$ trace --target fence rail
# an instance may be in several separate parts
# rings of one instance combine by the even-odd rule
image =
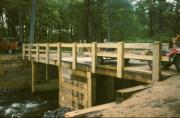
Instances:
[[[158,81],[160,79],[160,75],[161,71],[160,64],[161,61],[169,61],[169,58],[165,56],[161,56],[160,52],[161,52],[162,49],[167,49],[169,48],[169,44],[165,43],[161,43],[157,41],[153,42],[155,43],[125,43],[121,42],[117,43],[95,43],[97,42],[92,43],[88,43],[84,44],[80,43],[48,43],[44,44],[40,43],[32,44],[23,44],[23,50],[22,55],[23,53],[23,58],[24,60],[26,56],[30,61],[33,57],[38,63],[42,57],[45,60],[46,64],[50,64],[50,61],[53,60],[57,62],[60,67],[61,65],[62,57],[62,53],[68,50],[70,52],[72,59],[72,69],[76,69],[78,61],[78,54],[87,54],[90,56],[91,60],[91,71],[92,73],[96,73],[96,68],[98,63],[97,61],[98,57],[106,57],[115,58],[117,63],[116,67],[117,71],[117,77],[119,78],[123,78],[124,66],[124,60],[126,59],[147,60],[152,61],[153,65],[152,72],[152,78],[154,82]],[[143,50],[152,50],[153,53],[150,55],[146,55],[142,53],[133,53],[127,52],[130,50],[137,50],[141,52]]]

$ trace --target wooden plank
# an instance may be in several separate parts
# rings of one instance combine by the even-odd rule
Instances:
[[[153,56],[151,55],[145,55],[141,54],[143,55],[139,54],[127,53],[126,52],[124,56],[126,59],[130,59],[143,60],[149,60],[149,61],[153,60]],[[170,58],[166,56],[162,56],[161,59],[161,61],[169,61],[170,59]]]
[[[151,87],[153,85],[147,84],[149,85],[141,85],[133,87],[122,89],[115,91],[122,94],[133,92],[136,92],[137,91],[146,89]]]
[[[96,68],[97,58],[97,51],[96,53],[97,44],[98,43],[94,42],[92,44],[92,60],[91,67],[92,71],[91,69],[92,73],[95,73],[96,72]]]
[[[66,82],[62,82],[64,83],[61,85],[63,88],[67,88],[67,89],[75,91],[80,93],[85,94],[85,93],[87,90],[87,84],[83,86],[85,87],[80,87],[70,84]]]
[[[39,43],[39,47],[46,47],[46,44],[44,43]]]
[[[75,70],[76,69],[77,59],[77,44],[75,43],[73,44],[72,55],[72,69]]]
[[[87,72],[87,107],[92,107],[92,81],[91,72]]]
[[[123,42],[119,42],[118,44],[117,53],[117,77],[119,78],[123,78],[124,64],[124,43]]]
[[[125,43],[124,45],[125,49],[152,49],[153,46],[152,43]]]
[[[58,47],[58,43],[49,43],[49,47],[52,47],[57,48]]]
[[[97,48],[117,48],[117,43],[97,43]]]
[[[36,92],[35,91],[35,87],[36,73],[36,66],[35,62],[32,61],[31,63],[32,67],[32,93]]]
[[[71,43],[67,44],[69,43],[62,43],[61,46],[63,48],[72,48],[73,46],[73,44]]]
[[[39,62],[39,44],[37,42],[36,47],[36,61]]]
[[[24,61],[25,58],[25,44],[23,42],[22,47],[22,55]]]
[[[117,54],[113,52],[101,52],[103,51],[99,52],[98,51],[97,56],[104,57],[112,57],[117,58]]]
[[[160,61],[161,61],[160,57],[161,53],[160,55],[161,47],[161,43],[159,41],[155,41],[153,45],[153,65],[152,69],[153,67],[152,72],[152,79],[154,83],[158,82],[160,79],[161,74],[161,70]]]
[[[31,59],[31,44],[29,44],[29,52],[28,50],[29,56],[29,62]]]
[[[88,43],[84,44],[78,43],[77,46],[77,48],[91,48],[92,44],[91,46],[91,43]]]
[[[123,100],[128,98],[128,97],[132,95],[130,94],[132,94],[139,91],[146,89],[151,87],[153,85],[147,84],[149,85],[141,85],[133,87],[122,89],[116,91],[115,95],[115,99],[117,103],[119,103],[123,101]]]
[[[61,65],[61,59],[62,55],[61,50],[61,43],[58,43],[57,56],[58,60],[58,64],[59,66],[58,67],[62,66]]]
[[[49,44],[47,42],[46,47],[46,63],[49,64]]]
[[[96,112],[106,109],[114,107],[116,104],[117,103],[113,102],[111,103],[110,103],[102,105],[97,106],[84,109],[75,111],[69,112],[65,114],[65,117],[83,117],[87,114],[93,113]]]

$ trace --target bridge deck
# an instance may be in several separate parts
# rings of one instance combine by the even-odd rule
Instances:
[[[127,79],[139,81],[147,83],[151,83],[152,81],[151,82],[152,75],[152,71],[148,66],[145,61],[141,62],[143,61],[135,60],[131,60],[129,65],[126,67],[124,67],[124,74],[125,78],[123,79]],[[103,63],[105,64],[99,65],[97,67],[97,72],[95,73],[99,74],[111,76],[116,77],[117,68],[116,67],[116,60],[113,61],[112,60],[109,64],[107,63]],[[77,65],[80,65],[78,69],[89,68],[87,69],[91,70],[91,66],[92,58],[89,56],[78,56],[77,59]],[[70,53],[65,53],[61,54],[63,55],[61,59],[65,66],[65,64],[69,64],[69,68],[72,68],[73,59]],[[172,67],[168,70],[162,70],[161,76],[164,78],[177,74],[177,72],[174,67]],[[55,55],[57,54],[53,54],[49,55],[49,64],[52,65],[58,66],[58,57]],[[39,60],[38,62],[47,64],[46,59],[46,55],[44,54],[40,54],[39,56]],[[31,60],[36,62],[36,57],[35,53],[34,56],[32,53],[31,58],[32,56]],[[28,57],[27,58],[28,60]]]

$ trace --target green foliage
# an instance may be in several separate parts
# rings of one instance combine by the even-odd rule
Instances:
[[[64,42],[77,42],[81,40],[85,40],[88,42],[101,42],[105,39],[116,42],[120,41],[131,42],[151,42],[157,40],[167,42],[175,35],[180,32],[180,25],[179,21],[180,17],[179,13],[180,5],[180,0],[174,0],[174,2],[168,2],[165,0],[37,0],[36,21],[35,36],[36,42],[55,42],[59,41]],[[28,41],[30,21],[31,11],[31,0],[0,0],[0,36],[13,36],[19,39],[20,35],[20,31],[21,31],[23,36],[23,41]],[[19,27],[23,28],[22,32]]]

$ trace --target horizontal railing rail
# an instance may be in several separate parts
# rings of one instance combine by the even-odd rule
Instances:
[[[160,62],[163,61],[169,61],[169,57],[163,56],[162,57],[160,53],[162,49],[169,49],[169,44],[167,43],[153,42],[155,43],[125,43],[121,42],[117,43],[99,43],[93,42],[95,43],[88,43],[84,44],[78,43],[45,43],[27,44],[23,44],[23,53],[23,58],[24,60],[27,56],[30,61],[33,57],[38,63],[42,58],[44,59],[46,64],[50,64],[51,60],[56,61],[59,66],[61,65],[62,57],[63,54],[68,51],[72,54],[69,55],[72,57],[72,69],[76,69],[78,61],[78,56],[82,54],[87,55],[91,58],[91,71],[92,73],[96,73],[96,69],[98,64],[97,59],[99,57],[106,57],[113,58],[116,60],[117,64],[117,77],[119,78],[123,78],[124,66],[124,59],[148,60],[153,62],[152,77],[154,81],[156,81],[160,79],[159,73],[161,73]],[[144,50],[148,50],[152,51],[152,54],[146,54],[142,51]],[[133,53],[129,50],[137,50],[141,53]]]

